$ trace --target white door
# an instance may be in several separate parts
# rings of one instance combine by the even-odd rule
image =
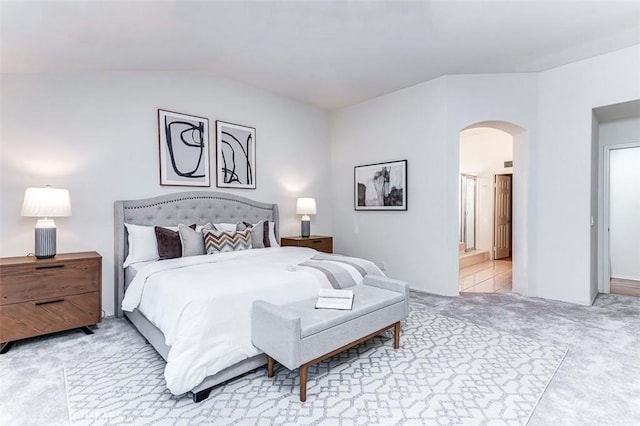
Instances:
[[[512,175],[496,175],[494,185],[495,196],[494,197],[494,259],[501,259],[511,256],[511,230],[512,232],[511,219],[512,212],[511,199]]]

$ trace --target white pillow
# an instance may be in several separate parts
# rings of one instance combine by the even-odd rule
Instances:
[[[128,239],[129,253],[123,265],[123,269],[134,263],[147,261],[158,260],[159,258],[157,246],[157,242],[155,233],[154,226],[144,226],[125,223],[128,233]]]
[[[155,232],[155,226],[147,226],[125,223],[128,233],[128,240],[129,252],[123,264],[123,269],[134,263],[149,261],[154,261],[159,259],[157,244],[157,238]],[[178,226],[162,226],[162,228],[178,231]],[[195,230],[201,231],[204,226],[197,226]]]
[[[269,236],[270,246],[273,247],[278,247],[280,246],[276,237],[275,236],[275,224],[273,221],[269,221]]]
[[[214,223],[213,225],[215,230],[227,232],[235,232],[236,230],[237,224],[235,223]]]

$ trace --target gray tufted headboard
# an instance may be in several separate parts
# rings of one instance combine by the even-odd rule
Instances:
[[[279,235],[279,217],[277,204],[262,203],[243,197],[226,193],[202,191],[192,191],[172,194],[137,200],[120,200],[114,202],[115,294],[115,313],[117,317],[123,316],[121,306],[125,289],[125,278],[123,264],[128,252],[128,236],[124,223],[130,223],[140,225],[158,225],[173,226],[179,223],[203,225],[208,222],[215,223],[239,222],[245,220],[251,223],[266,219],[274,222],[276,239]]]

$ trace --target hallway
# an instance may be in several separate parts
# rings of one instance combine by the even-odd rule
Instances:
[[[512,263],[510,258],[499,260],[489,260],[473,265],[461,268],[459,271],[459,291],[462,293],[507,293],[512,291]]]

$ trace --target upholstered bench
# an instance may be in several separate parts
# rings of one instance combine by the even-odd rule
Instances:
[[[252,341],[255,346],[266,353],[268,358],[268,376],[273,377],[274,359],[291,370],[299,368],[300,380],[300,400],[304,402],[306,398],[307,371],[309,366],[328,358],[389,329],[394,328],[394,347],[399,348],[400,328],[400,321],[408,316],[409,308],[409,288],[406,282],[381,277],[365,276],[363,285],[349,288],[354,292],[353,308],[349,310],[315,309],[316,298],[279,306],[263,301],[254,301],[252,311]]]

